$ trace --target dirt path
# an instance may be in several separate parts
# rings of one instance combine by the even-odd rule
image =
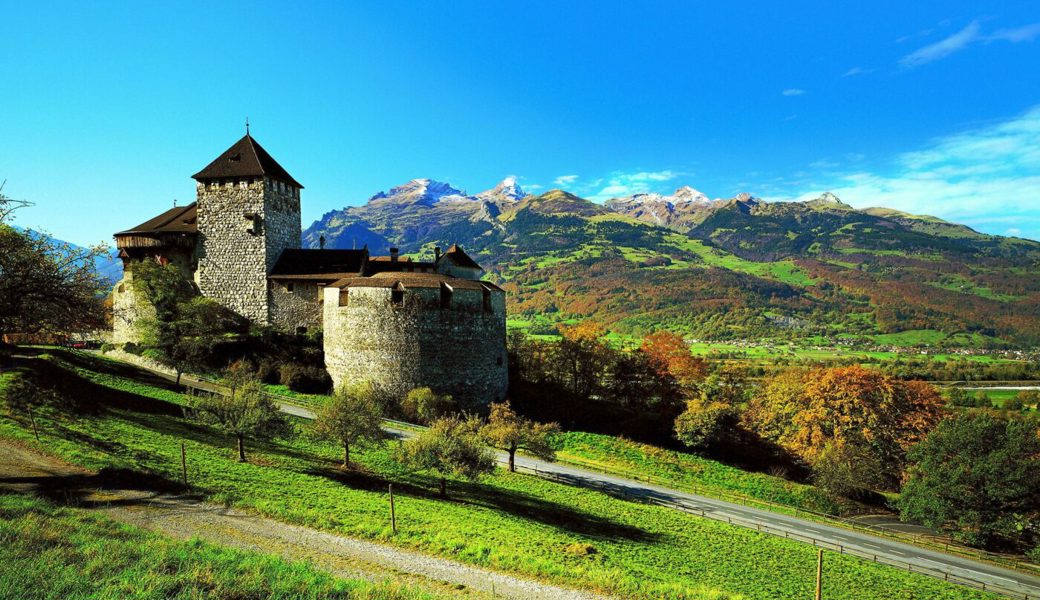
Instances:
[[[303,560],[341,577],[362,577],[375,580],[398,579],[448,589],[461,596],[526,599],[541,598],[552,600],[591,600],[604,598],[590,593],[557,587],[410,551],[288,524],[190,498],[137,489],[99,489],[101,483],[96,474],[28,449],[9,440],[0,439],[0,487],[23,492],[31,492],[70,502],[108,517],[182,539],[197,537],[217,544],[277,554],[291,560]]]

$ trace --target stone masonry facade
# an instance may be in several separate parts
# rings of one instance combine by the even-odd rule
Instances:
[[[301,231],[299,190],[266,177],[251,179],[197,182],[198,203],[199,261],[196,282],[202,294],[215,299],[228,308],[258,324],[269,325],[269,301],[267,275],[284,249],[300,247]]]
[[[337,288],[328,286],[324,291],[324,334],[326,367],[337,387],[349,382],[370,381],[385,395],[401,398],[414,388],[430,386],[435,392],[452,394],[461,407],[469,408],[505,399],[508,383],[508,375],[505,342],[505,300],[503,291],[457,290],[453,295],[450,308],[442,306],[438,288],[408,289],[401,294],[400,303],[395,303],[392,289],[364,287]],[[489,303],[484,300],[485,292],[490,294]]]

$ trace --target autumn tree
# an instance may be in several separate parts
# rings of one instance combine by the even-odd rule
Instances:
[[[800,384],[795,373],[783,374],[767,382],[751,404],[748,421],[753,429],[765,438],[776,442],[812,466],[819,464],[826,448],[839,449],[844,453],[865,452],[882,471],[875,479],[894,484],[903,466],[906,450],[931,430],[943,415],[943,400],[931,385],[923,382],[895,380],[878,371],[855,366],[811,370],[802,375]]]
[[[515,455],[518,450],[523,450],[537,457],[550,462],[555,460],[554,436],[560,432],[558,424],[548,424],[536,423],[515,414],[508,401],[504,403],[491,404],[488,421],[481,429],[481,435],[488,444],[508,453],[508,466],[510,472],[515,472]]]
[[[481,423],[476,417],[463,418],[456,416],[437,419],[425,430],[416,437],[406,441],[400,448],[399,457],[402,462],[418,470],[433,472],[439,476],[441,497],[447,497],[447,477],[455,476],[470,480],[477,480],[481,476],[493,471],[495,463],[493,452],[485,445],[479,434]]]
[[[588,398],[601,386],[603,376],[611,362],[611,350],[603,339],[606,332],[602,326],[592,321],[585,321],[579,324],[561,328],[562,338],[555,348],[552,364],[561,371],[561,378],[571,393],[580,398]]]
[[[954,537],[971,544],[985,546],[1033,544],[1040,527],[1040,439],[1035,421],[1018,416],[1002,418],[987,411],[959,412],[945,420],[909,452],[908,476],[897,502],[902,519],[920,522],[931,528],[952,533]]]
[[[684,389],[691,390],[708,374],[708,367],[706,361],[699,357],[694,357],[689,346],[681,336],[665,330],[660,330],[645,337],[640,348],[640,352],[644,353],[659,376],[669,376],[674,378]]]
[[[700,399],[688,401],[686,410],[677,417],[674,426],[676,438],[688,447],[695,449],[705,449],[719,441],[736,426],[739,420],[737,410],[732,405],[722,402],[711,401],[705,402]]]
[[[292,431],[291,425],[275,404],[262,390],[258,381],[250,380],[235,387],[227,394],[204,395],[192,397],[190,403],[198,420],[204,423],[212,425],[221,431],[236,438],[239,462],[246,462],[244,443],[245,438],[264,440],[288,436]]]
[[[382,426],[382,415],[376,392],[370,383],[363,382],[352,385],[340,387],[318,412],[313,426],[315,435],[320,438],[341,444],[343,449],[343,467],[349,467],[351,447],[380,443],[388,437]]]

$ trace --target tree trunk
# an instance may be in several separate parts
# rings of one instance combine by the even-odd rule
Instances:
[[[515,447],[511,447],[508,452],[509,456],[508,464],[508,468],[510,472],[515,472],[515,454],[517,449]]]
[[[182,373],[179,368],[176,371],[176,377],[175,386],[180,389],[181,383],[181,379]]]
[[[348,467],[350,461],[349,444],[346,442],[344,442],[344,450],[343,467]]]
[[[246,458],[244,450],[244,441],[242,435],[237,435],[237,442],[239,457],[239,462],[246,462]]]
[[[440,496],[443,498],[447,498],[446,487],[446,478],[441,477],[440,482]]]

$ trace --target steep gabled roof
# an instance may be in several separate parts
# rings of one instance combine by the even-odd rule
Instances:
[[[441,259],[449,259],[456,265],[460,267],[483,270],[483,268],[477,263],[456,244],[452,244],[448,249],[441,257]]]
[[[360,274],[367,258],[367,250],[313,249],[284,249],[273,268],[269,278],[289,277],[296,277],[308,275],[349,274]]]
[[[198,181],[241,177],[261,177],[266,176],[285,182],[302,189],[303,185],[298,182],[253,138],[248,133],[207,166],[192,177]]]
[[[173,233],[197,234],[197,219],[196,202],[185,206],[172,208],[149,220],[137,226],[115,234],[116,236],[129,235]]]

